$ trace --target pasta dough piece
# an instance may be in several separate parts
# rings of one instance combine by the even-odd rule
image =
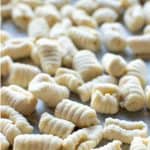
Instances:
[[[6,138],[11,145],[13,144],[14,139],[17,135],[21,134],[20,130],[16,127],[17,126],[13,124],[12,121],[8,120],[9,119],[4,119],[0,118],[0,132],[5,135]]]
[[[69,37],[65,36],[62,36],[58,38],[58,42],[62,48],[64,52],[63,56],[62,61],[63,66],[70,68],[72,68],[72,65],[73,57],[78,51],[74,44]]]
[[[47,135],[33,134],[23,134],[25,135],[20,135],[15,138],[14,143],[14,150],[34,150],[36,147],[36,150],[51,150],[49,149],[56,150],[60,150],[62,147],[62,143],[63,143],[62,139],[59,138],[55,136],[51,135]]]
[[[60,119],[53,116],[47,113],[43,113],[39,122],[39,128],[41,132],[47,134],[51,134],[57,136],[61,138],[65,138],[69,135],[71,134],[75,127],[75,125],[73,123],[66,120]]]
[[[128,8],[125,13],[124,16],[124,20],[125,24],[130,31],[132,32],[136,32],[140,30],[144,25],[145,21],[144,18],[144,14],[143,9],[139,4],[135,4],[137,5],[134,5]]]
[[[1,150],[8,150],[10,144],[9,143],[5,136],[1,133],[0,134],[0,144]]]
[[[1,74],[1,76],[7,76],[10,72],[11,67],[12,63],[13,63],[11,58],[8,56],[3,56],[5,57],[1,57],[0,60]]]
[[[60,48],[56,40],[52,40],[46,39],[43,38],[43,39],[38,40],[37,45],[39,49],[39,53],[40,63],[43,70],[45,72],[51,75],[54,75],[57,69],[61,66],[62,58],[62,53]]]
[[[0,110],[1,118],[5,118],[11,120],[13,124],[17,125],[16,126],[22,134],[27,133],[32,133],[33,129],[33,128],[29,123],[25,117],[12,108],[13,107],[2,105],[4,106],[0,106]]]
[[[48,37],[49,27],[48,23],[44,18],[40,17],[36,18],[32,19],[33,20],[29,23],[28,28],[28,36],[32,37],[37,39],[43,37]]]
[[[45,19],[48,23],[48,24],[50,27],[54,25],[56,22],[60,21],[60,15],[58,11],[54,5],[46,4],[41,6],[40,6],[35,9],[35,14],[36,16],[45,18]]]
[[[103,71],[101,64],[99,63],[95,55],[93,55],[95,54],[87,50],[83,50],[79,52],[74,56],[73,61],[73,68],[79,72],[81,76],[84,81],[88,81],[98,76],[99,75],[101,75]]]
[[[77,47],[77,48],[82,49],[88,49],[95,52],[99,50],[101,46],[101,39],[98,31],[95,30],[89,27],[81,26],[77,26],[79,27],[73,27],[69,28],[68,33],[69,36]]]
[[[72,17],[71,18],[74,24],[78,26],[85,26],[93,28],[96,28],[97,27],[97,23],[96,23],[95,19],[90,16],[87,15],[89,14],[87,14],[82,10],[78,10],[78,9],[74,11],[73,10]]]
[[[91,150],[91,148],[95,147],[95,141],[90,140],[86,140],[88,141],[83,142],[78,146],[77,150]]]
[[[143,30],[144,34],[150,34],[150,25],[146,25],[148,26],[145,26],[144,31]]]
[[[130,144],[134,137],[138,136],[141,137],[146,137],[148,133],[148,128],[146,124],[142,121],[130,121],[115,119],[111,118],[107,118],[105,121],[104,132],[104,138],[108,139],[109,140],[119,140],[123,142],[124,143]]]
[[[55,112],[55,116],[59,117],[72,122],[77,126],[80,127],[86,127],[100,123],[99,122],[99,120],[97,118],[96,111],[91,108],[85,105],[72,101],[68,99],[63,99],[56,107]]]
[[[54,107],[61,101],[62,101],[63,98],[68,98],[69,96],[69,91],[66,87],[56,84],[54,79],[47,74],[41,73],[34,77],[33,80],[30,82],[28,90],[32,92],[35,97],[42,100],[48,104],[48,106],[53,107]]]
[[[148,143],[150,143],[150,137],[148,138],[134,137],[134,138],[131,143],[130,148],[130,150],[149,150],[148,147]]]
[[[126,46],[126,38],[123,32],[123,25],[119,23],[107,23],[103,24],[101,28],[103,35],[105,45],[109,51],[117,53],[119,52],[123,52]]]
[[[76,150],[79,144],[85,141],[86,139],[87,141],[87,135],[86,131],[82,130],[79,130],[75,132],[70,135],[65,139],[64,138],[63,145],[63,150]]]
[[[117,140],[115,140],[99,148],[93,149],[91,150],[121,150],[121,143],[122,145],[121,141]]]
[[[123,99],[120,103],[121,107],[122,107],[129,111],[133,111],[132,112],[140,110],[144,108],[145,104],[145,96],[144,91],[139,80],[134,76],[125,76],[121,78],[119,82],[120,92],[122,100]]]
[[[24,30],[27,30],[28,25],[31,20],[33,19],[34,15],[34,14],[30,6],[29,6],[25,4],[19,3],[15,5],[12,10],[12,18],[13,22],[17,25],[16,26]]]
[[[116,97],[108,93],[107,92],[104,96],[101,92],[101,91],[96,90],[92,95],[91,102],[91,107],[95,109],[98,112],[106,114],[116,114],[119,110],[119,105],[118,101]]]
[[[144,13],[146,24],[150,24],[150,16],[147,14],[150,14],[150,2],[148,1],[144,3],[144,8],[143,6],[144,12]]]
[[[119,77],[125,74],[127,69],[127,64],[123,57],[119,56],[121,55],[116,55],[111,53],[107,53],[106,55],[105,53],[102,59],[102,64],[106,72],[111,75],[117,77]]]
[[[33,95],[33,94],[16,85],[11,85],[7,87],[3,86],[0,90],[1,98],[0,97],[1,103],[1,105],[8,105],[12,107],[18,111],[19,112],[25,115],[30,115],[35,109],[37,102],[37,101]]]
[[[6,41],[4,45],[3,47],[2,45],[2,49],[0,53],[1,56],[7,56],[7,55],[11,57],[13,59],[18,59],[22,58],[27,57],[29,56],[33,48],[33,43],[29,40],[31,39],[25,38],[19,38],[14,39],[11,39]]]
[[[128,45],[131,49],[134,55],[135,55],[141,58],[145,59],[149,59],[150,57],[150,50],[149,52],[150,46],[150,34],[144,34],[146,35],[133,36],[128,38],[127,41]]]
[[[31,65],[19,63],[13,63],[11,67],[10,73],[8,81],[9,84],[14,84],[18,85],[22,87],[27,87],[29,83],[33,78],[35,76],[39,73],[42,72],[36,67]]]
[[[3,43],[4,43],[11,38],[10,37],[10,36],[8,32],[3,30],[0,30],[0,44]]]
[[[118,15],[113,9],[109,8],[100,8],[96,10],[93,15],[93,18],[96,20],[97,24],[101,25],[102,23],[109,22],[115,22],[117,20],[118,16]]]
[[[147,70],[146,65],[143,60],[139,59],[136,59],[132,61],[127,65],[127,75],[132,75],[137,77],[140,81],[142,86],[146,86],[145,85],[147,82]]]
[[[102,75],[100,76],[99,76],[92,80],[85,83],[79,87],[78,87],[77,91],[78,89],[78,93],[80,97],[80,99],[84,102],[85,102],[89,101],[91,96],[93,87],[98,84],[101,83],[111,83],[116,84],[117,82],[115,78],[109,75]]]
[[[55,79],[58,84],[65,86],[70,89],[72,92],[77,92],[77,88],[84,83],[83,82],[79,74],[76,76],[75,73],[78,73],[79,72],[71,73],[71,71],[73,71],[73,70],[69,70],[68,68],[67,70],[69,70],[68,73],[67,72],[65,72],[66,69],[65,68],[60,68],[56,71],[56,76],[55,76]],[[63,74],[63,69],[65,69]],[[61,74],[60,72],[62,72]],[[70,71],[70,73],[69,72]]]
[[[149,110],[150,108],[150,85],[147,85],[145,90],[146,98],[146,105]]]
[[[87,0],[89,1],[85,0],[80,0],[76,2],[75,6],[80,9],[84,10],[86,12],[91,15],[99,6],[99,5],[98,1],[94,0]]]

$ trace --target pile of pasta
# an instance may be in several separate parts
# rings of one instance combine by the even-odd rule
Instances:
[[[9,18],[21,31],[26,32],[27,36],[17,38],[10,35],[7,31],[0,30],[0,44],[1,48],[0,52],[1,78],[2,85],[0,89],[0,144],[1,150],[7,150],[11,148],[15,150],[54,150],[122,150],[122,144],[129,144],[130,150],[150,150],[150,137],[148,133],[148,125],[142,121],[129,121],[111,117],[114,114],[118,114],[122,108],[132,113],[142,110],[148,111],[150,108],[150,85],[148,85],[148,78],[147,67],[143,59],[150,59],[150,1],[134,0],[79,0],[73,3],[69,0],[2,0],[1,4],[1,22]],[[47,105],[52,113],[44,112],[36,121],[38,124],[39,134],[34,134],[33,120],[29,118],[36,113],[38,101],[41,101]],[[103,126],[97,114],[102,114],[111,115],[105,121]],[[122,56],[129,50],[135,58],[128,61]],[[96,54],[101,52],[104,46],[107,50],[101,58],[98,58]],[[110,141],[105,145],[100,147],[102,139]],[[77,101],[72,98],[72,95],[76,95]],[[126,34],[128,30],[132,34]],[[137,35],[134,34],[141,33]]]

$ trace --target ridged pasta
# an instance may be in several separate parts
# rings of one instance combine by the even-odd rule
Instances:
[[[84,81],[88,81],[102,74],[103,70],[101,65],[100,62],[99,63],[95,55],[93,55],[95,54],[87,50],[81,50],[83,51],[79,51],[73,58],[73,68],[79,72],[81,76]]]
[[[130,144],[134,137],[138,136],[141,137],[146,137],[148,133],[148,128],[146,124],[142,121],[130,121],[115,119],[111,118],[107,118],[105,121],[104,130],[103,134],[106,139],[110,140],[114,139],[112,140],[119,140],[124,143]]]
[[[72,122],[77,126],[80,127],[86,127],[100,123],[99,122],[99,121],[96,114],[95,110],[94,110],[91,108],[85,105],[72,101],[68,99],[63,99],[56,107],[55,112],[55,116],[59,117]]]
[[[136,59],[132,61],[127,65],[127,75],[132,75],[137,77],[140,81],[142,86],[146,86],[145,85],[147,82],[147,70],[146,65],[144,61],[140,59]]]
[[[31,80],[32,80],[34,76],[35,76],[42,71],[38,70],[40,69],[36,67],[31,65],[19,63],[13,63],[11,66],[10,74],[8,79],[8,83],[11,84],[15,84],[26,88]]]
[[[78,93],[80,97],[80,99],[84,102],[89,101],[91,96],[93,87],[100,83],[111,83],[116,84],[117,82],[115,78],[109,75],[102,75],[100,76],[99,76],[92,80],[85,83],[79,87],[78,87],[77,91],[78,89]]]
[[[137,4],[136,5],[130,6],[125,12],[124,16],[124,20],[125,24],[130,31],[132,32],[136,32],[140,30],[144,25],[145,20],[144,17],[144,12],[142,7],[140,6],[142,5]]]
[[[145,90],[146,100],[146,105],[149,110],[150,108],[150,85],[147,85]]]
[[[40,63],[43,70],[45,72],[49,74],[54,75],[57,69],[61,66],[62,58],[62,53],[60,48],[56,40],[53,40],[45,39],[44,38],[39,40],[38,39],[37,46],[39,50],[39,53]]]
[[[25,38],[17,38],[15,39],[10,39],[5,42],[5,43],[2,47],[2,49],[0,53],[1,56],[7,56],[7,55],[11,57],[11,58],[17,60],[15,59],[25,58],[23,57],[28,57],[30,54],[33,48],[33,43],[29,40],[31,39]]]
[[[61,138],[66,138],[67,136],[71,134],[75,127],[75,125],[73,123],[66,120],[60,119],[55,117],[50,114],[46,113],[43,113],[41,117],[39,122],[39,126],[40,132],[47,134],[51,134],[57,136]]]
[[[13,23],[18,27],[24,30],[27,30],[29,22],[33,19],[34,15],[33,11],[30,6],[27,5],[22,3],[18,3],[20,4],[16,4],[13,8],[12,11],[12,15],[11,13],[12,17]]]
[[[77,9],[73,11],[72,16],[71,18],[74,24],[78,26],[85,26],[93,28],[96,28],[97,27],[97,23],[94,18],[93,18],[87,14],[86,13],[86,12],[82,10]]]
[[[61,150],[63,141],[59,138],[55,136],[51,135],[46,135],[42,134],[44,135],[36,134],[23,134],[25,135],[20,135],[15,138],[14,143],[14,150],[34,150],[36,147],[36,150],[51,150],[49,149],[56,150]]]
[[[88,141],[83,142],[78,146],[77,150],[91,150],[91,148],[95,147],[95,141],[90,140],[86,140]]]
[[[96,20],[97,24],[101,25],[102,24],[108,22],[115,22],[117,20],[118,16],[117,11],[116,13],[113,9],[109,8],[100,8],[96,10],[93,15],[93,18]]]
[[[123,57],[119,56],[121,55],[116,55],[111,53],[107,53],[106,55],[105,53],[102,59],[102,64],[104,68],[105,71],[109,74],[116,77],[119,77],[125,74],[127,69],[127,64]]]
[[[55,79],[58,84],[65,86],[71,90],[71,91],[76,93],[77,92],[77,88],[83,84],[83,82],[79,74],[78,73],[78,72],[73,71],[73,70],[66,69],[64,68],[59,68],[56,72],[56,74]],[[68,70],[68,73],[66,72],[65,71],[66,70]],[[72,72],[76,72],[75,73],[72,73],[71,74],[71,70]],[[75,75],[75,74],[76,73],[78,74],[78,76]],[[64,74],[63,72],[63,69],[64,69]],[[62,73],[60,73],[61,71]],[[70,71],[70,74],[69,72]]]
[[[139,57],[144,59],[148,59],[149,61],[150,55],[150,50],[149,52],[150,44],[150,34],[146,34],[144,35],[139,35],[130,37],[127,39],[127,43],[128,45],[131,49],[133,54]]]
[[[117,98],[109,93],[107,93],[103,95],[101,91],[97,90],[94,92],[93,92],[91,100],[91,107],[93,108],[98,112],[106,114],[116,114],[119,110],[119,104]]]
[[[41,73],[34,77],[33,80],[30,82],[28,90],[32,92],[35,97],[42,100],[46,103],[51,107],[55,107],[63,98],[68,98],[69,96],[69,90],[65,87],[57,84],[54,79],[47,74]]]
[[[123,32],[124,26],[123,28],[122,24],[118,23],[106,23],[102,25],[101,28],[103,35],[105,45],[109,51],[117,53],[119,52],[123,52],[126,46],[126,38]]]
[[[63,150],[76,150],[78,146],[79,145],[83,142],[87,140],[87,136],[88,136],[86,132],[87,131],[81,130],[76,131],[74,132],[65,139],[64,138],[63,145]]]
[[[13,63],[11,57],[7,56],[2,57],[0,58],[0,62],[1,72],[0,71],[1,76],[8,76],[9,75],[12,63]]]
[[[54,25],[56,22],[60,21],[60,15],[58,11],[54,5],[47,4],[45,5],[40,6],[35,9],[35,14],[37,17],[41,17],[45,18],[45,19],[48,23],[48,24],[50,27]]]
[[[65,36],[62,36],[58,38],[58,42],[63,50],[64,52],[62,60],[62,65],[69,68],[72,68],[72,65],[73,57],[78,51],[74,44],[69,37]]]
[[[95,30],[89,27],[81,26],[77,26],[79,27],[73,27],[69,28],[68,33],[69,36],[77,47],[77,48],[82,49],[88,49],[95,52],[99,50],[101,46],[101,39],[99,34],[98,31]]]
[[[122,144],[121,141],[117,140],[113,140],[115,141],[110,142],[107,144],[101,147],[93,149],[91,150],[122,150],[121,145]]]
[[[44,18],[40,17],[32,19],[28,26],[28,31],[27,32],[29,37],[32,37],[37,39],[43,37],[48,37],[49,30],[49,26],[47,22]]]
[[[4,85],[0,90],[0,96],[1,94],[0,103],[2,105],[8,105],[12,107],[18,111],[19,112],[25,115],[30,115],[35,109],[37,102],[37,101],[33,95],[33,94],[28,91],[27,91],[24,89],[16,85],[12,85],[5,87]]]
[[[33,130],[33,128],[29,123],[26,118],[14,109],[13,108],[9,106],[3,106],[5,105],[1,106],[0,105],[0,110],[1,118],[5,118],[11,120],[13,124],[17,125],[16,126],[22,134],[27,133],[31,133]]]
[[[20,130],[16,127],[17,126],[13,124],[12,121],[8,120],[9,119],[4,119],[0,118],[0,131],[6,138],[10,144],[11,146],[13,144],[14,140],[14,139],[17,135],[21,134]]]
[[[10,144],[9,143],[5,136],[0,132],[0,144],[1,150],[8,150]]]
[[[144,138],[138,137],[134,137],[134,138],[131,143],[130,148],[130,150],[149,150],[148,145],[150,142],[150,137]]]
[[[0,44],[1,44],[5,43],[9,38],[10,40],[10,36],[8,32],[4,30],[0,30]]]
[[[125,76],[121,78],[119,82],[120,92],[120,93],[122,100],[120,103],[121,107],[122,107],[129,111],[133,111],[132,112],[140,110],[144,108],[145,104],[145,96],[144,91],[139,80],[134,76]]]
[[[150,24],[150,16],[147,14],[150,14],[150,2],[149,1],[145,1],[144,6],[143,7],[145,20],[146,24]]]

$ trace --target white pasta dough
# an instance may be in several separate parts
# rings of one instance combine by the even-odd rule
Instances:
[[[60,119],[53,116],[47,113],[43,113],[39,122],[39,128],[41,132],[47,134],[51,134],[57,136],[61,138],[65,138],[69,135],[71,134],[74,129],[75,125],[73,123],[66,120]]]
[[[65,99],[63,100],[59,103],[58,104],[56,107],[55,112],[55,116],[57,116],[57,117],[65,119],[74,123],[76,126],[81,127],[86,127],[100,123],[99,122],[99,120],[97,118],[96,112],[91,108],[86,105],[81,104],[70,100],[69,99]]]
[[[88,81],[102,74],[103,70],[101,65],[100,62],[99,63],[95,55],[93,55],[95,54],[87,50],[83,50],[79,52],[74,56],[73,61],[73,68],[79,72],[84,81]]]
[[[5,136],[0,132],[0,144],[1,150],[8,150],[10,144],[9,143]]]
[[[149,24],[150,24],[150,16],[147,14],[150,14],[150,2],[148,1],[146,1],[143,8],[144,10],[144,14],[146,23]]]

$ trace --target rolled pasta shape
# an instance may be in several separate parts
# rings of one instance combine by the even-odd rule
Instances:
[[[81,76],[84,81],[88,81],[98,76],[99,75],[101,75],[103,71],[103,69],[100,63],[100,61],[99,63],[95,55],[93,55],[95,54],[87,50],[83,50],[79,52],[74,56],[73,61],[73,68],[79,72]]]
[[[146,24],[150,24],[150,16],[147,14],[150,14],[150,2],[148,1],[147,0],[144,4],[143,9],[144,9],[144,13]]]
[[[1,150],[8,150],[10,144],[9,143],[6,137],[0,132],[0,144]]]
[[[115,119],[111,118],[107,118],[105,121],[104,130],[104,138],[111,140],[119,140],[124,143],[130,144],[134,137],[138,136],[141,137],[147,137],[148,133],[148,128],[146,124],[142,121],[130,121]]]
[[[147,85],[145,90],[146,100],[146,105],[149,110],[150,108],[150,85]]]
[[[95,125],[99,123],[99,121],[96,114],[95,110],[94,110],[91,108],[85,105],[72,101],[68,99],[63,99],[56,107],[55,112],[55,116],[72,122],[77,126],[80,127],[87,127],[93,125]]]
[[[91,148],[95,147],[95,142],[96,141],[88,140],[83,142],[78,146],[77,150],[91,150]]]
[[[72,122],[62,119],[57,118],[47,113],[43,113],[40,119],[39,124],[39,128],[41,132],[47,134],[51,134],[59,137],[64,139],[65,138],[71,134],[75,127],[75,126]]]
[[[26,88],[31,80],[32,80],[34,76],[35,76],[42,71],[38,70],[40,69],[36,67],[31,65],[19,63],[13,63],[11,66],[10,75],[9,73],[8,82],[10,84],[15,84],[19,86],[24,87]]]
[[[104,68],[105,71],[109,74],[116,77],[119,77],[125,74],[127,69],[127,64],[123,57],[119,56],[121,55],[116,55],[111,53],[107,53],[106,55],[105,53],[102,59],[102,64]]]
[[[62,147],[62,143],[63,143],[62,139],[59,138],[55,136],[51,135],[46,135],[42,134],[44,135],[36,134],[23,134],[25,135],[20,135],[15,138],[14,143],[14,150],[21,150],[19,149],[26,150],[34,150],[36,146],[36,149],[39,150],[49,150],[47,149],[60,150]]]
[[[5,87],[4,85],[0,90],[1,99],[0,97],[1,103],[1,105],[8,105],[12,107],[18,111],[19,112],[25,115],[30,115],[35,109],[37,102],[36,98],[34,97],[32,93],[16,85],[12,85],[8,86]]]
[[[3,106],[5,105],[1,106],[0,107],[0,113],[2,118],[6,118],[8,120],[12,121],[13,124],[16,125],[16,126],[22,134],[27,133],[32,133],[33,129],[33,128],[29,123],[26,118],[14,109],[13,108],[9,106]]]
[[[69,28],[68,33],[69,36],[77,47],[77,48],[82,49],[88,49],[95,52],[99,50],[101,46],[101,38],[98,32],[98,31],[95,30],[89,27],[81,26],[77,26],[79,27],[73,27]]]
[[[145,104],[145,96],[144,91],[142,87],[140,82],[137,77],[131,76],[125,76],[121,78],[119,82],[120,92],[121,98],[123,99],[120,103],[121,107],[125,108],[126,110],[134,112],[140,110],[144,108]]]
[[[32,92],[35,97],[40,99],[44,101],[44,102],[48,104],[48,106],[53,107],[54,107],[61,101],[62,101],[63,98],[68,98],[69,96],[69,90],[65,87],[57,84],[54,79],[47,74],[42,73],[40,74],[39,74],[33,78],[34,79],[30,82],[28,90]]]

